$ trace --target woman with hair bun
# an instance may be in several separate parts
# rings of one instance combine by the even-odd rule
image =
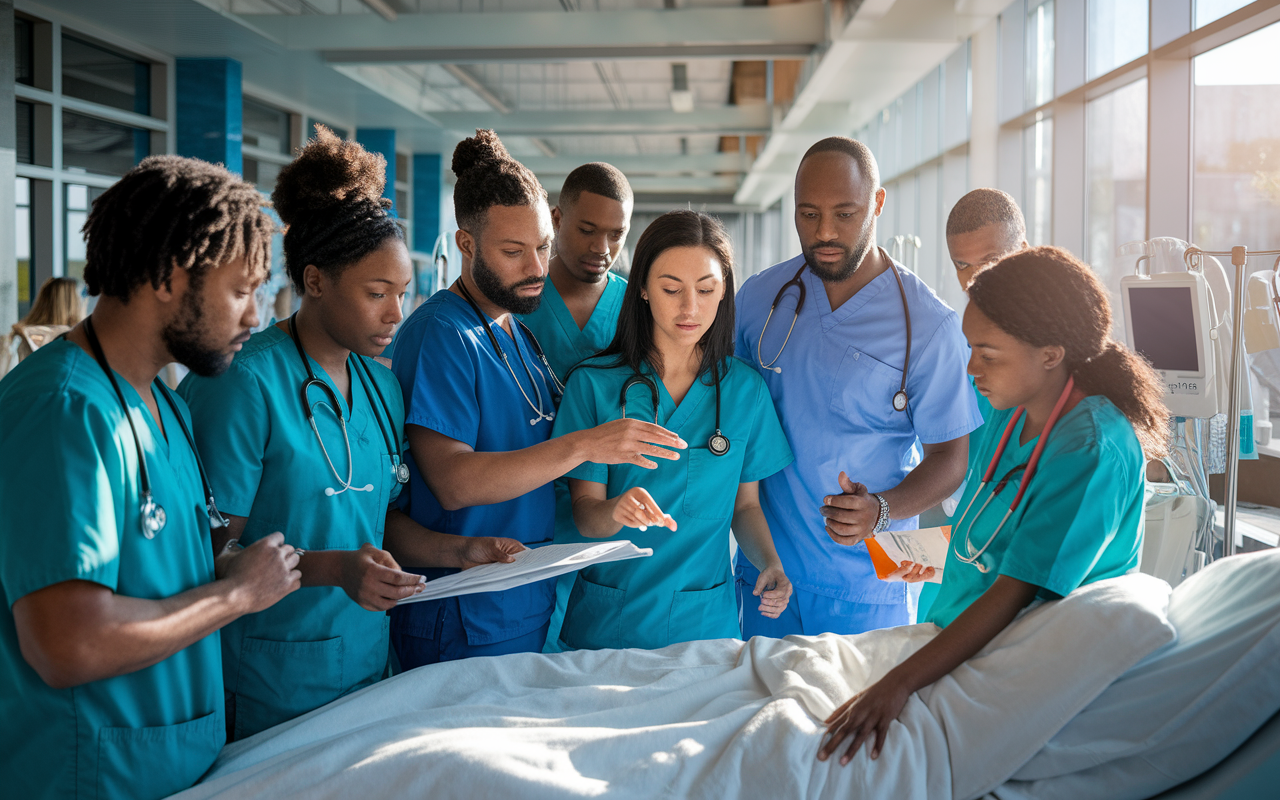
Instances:
[[[854,740],[840,758],[846,764],[865,741],[877,758],[890,723],[898,716],[911,693],[936,681],[983,648],[1035,599],[1057,599],[1084,585],[1137,570],[1141,553],[1145,458],[1159,458],[1167,452],[1168,424],[1159,377],[1144,360],[1110,337],[1112,318],[1106,290],[1090,268],[1060,248],[1041,247],[1014,253],[978,275],[971,286],[962,327],[972,349],[968,372],[994,409],[979,437],[971,442],[971,472],[952,527],[951,542],[939,593],[928,618],[943,629],[937,637],[871,687],[844,704],[827,720],[829,737],[817,756],[826,761],[849,736]],[[931,578],[934,571],[912,568],[914,578]]]
[[[386,674],[389,640],[388,608],[420,590],[421,578],[400,567],[464,567],[510,559],[522,546],[510,539],[466,539],[426,530],[393,507],[409,474],[402,461],[404,409],[400,388],[392,372],[375,360],[392,341],[413,269],[402,235],[383,198],[385,159],[320,127],[316,136],[280,174],[271,199],[286,227],[284,241],[285,267],[302,304],[296,314],[250,337],[226,373],[214,378],[188,377],[178,389],[191,407],[196,439],[211,483],[231,525],[213,532],[216,566],[237,549],[278,531],[304,555],[299,563],[303,589],[267,610],[244,617],[223,630],[222,643],[229,740],[252,735],[377,681]],[[400,562],[383,549],[394,541]]]

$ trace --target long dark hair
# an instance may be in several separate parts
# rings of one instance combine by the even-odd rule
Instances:
[[[652,313],[642,294],[654,263],[662,253],[673,248],[700,247],[710,250],[721,265],[725,291],[712,324],[700,340],[701,358],[697,375],[705,380],[722,370],[726,359],[733,355],[735,335],[734,301],[735,287],[731,240],[724,226],[714,217],[691,210],[678,210],[663,214],[648,226],[638,240],[615,336],[609,346],[593,357],[598,363],[583,365],[603,367],[628,366],[638,373],[646,360],[660,375],[662,371],[661,355],[654,345]]]
[[[1142,358],[1111,337],[1112,313],[1106,289],[1090,268],[1062,248],[1036,247],[1010,255],[979,274],[969,289],[969,300],[1004,332],[1035,347],[1060,346],[1065,350],[1064,364],[1084,395],[1105,395],[1130,421],[1148,459],[1166,455],[1169,433],[1168,412],[1163,403],[1164,388],[1155,370]]]

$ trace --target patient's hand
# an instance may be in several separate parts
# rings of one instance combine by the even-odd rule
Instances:
[[[885,580],[901,580],[911,583],[927,581],[933,578],[936,573],[935,567],[926,567],[911,561],[905,560],[900,563],[899,568],[885,578]]]
[[[817,756],[820,761],[826,761],[848,737],[853,737],[853,741],[841,757],[840,764],[846,766],[863,744],[874,738],[869,757],[876,759],[882,750],[890,724],[898,717],[911,693],[910,688],[895,679],[894,673],[890,672],[885,678],[843,704],[825,721],[828,729],[828,739],[820,749]]]

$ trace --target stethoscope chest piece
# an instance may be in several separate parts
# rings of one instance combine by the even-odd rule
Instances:
[[[908,402],[908,398],[906,392],[900,390],[894,394],[892,401],[892,406],[895,411],[902,412],[907,408]]]
[[[408,483],[410,477],[409,468],[402,462],[395,466],[395,474],[397,482],[402,485]]]
[[[148,495],[143,501],[140,508],[142,529],[143,535],[148,539],[153,539],[167,525],[167,515],[164,509]]]
[[[708,448],[711,453],[716,456],[723,456],[730,450],[730,440],[718,430],[708,439]]]

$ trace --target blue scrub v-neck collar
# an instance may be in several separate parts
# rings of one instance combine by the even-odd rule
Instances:
[[[811,267],[804,271],[802,279],[806,281],[807,293],[814,299],[814,303],[820,318],[823,331],[827,331],[847,320],[873,300],[888,287],[889,283],[894,280],[891,271],[887,269],[863,287],[839,307],[833,310],[822,280],[813,271]]]
[[[713,390],[713,386],[708,386],[700,376],[696,378],[680,403],[676,404],[661,378],[655,373],[650,365],[645,362],[645,373],[653,379],[658,389],[659,397],[659,409],[667,408],[672,410],[664,421],[659,413],[659,424],[673,432],[677,432],[691,417],[696,410]]]
[[[170,455],[169,433],[175,429],[177,420],[171,420],[173,426],[162,422],[168,402],[162,397],[158,397],[153,383],[148,385],[161,420],[151,414],[141,396],[130,382],[115,369],[111,368],[125,398],[126,404],[124,411],[127,415],[137,409],[148,426],[157,450],[168,460]],[[65,339],[59,339],[62,343],[88,358],[95,370],[110,382],[93,356],[86,353],[76,344]]]
[[[351,395],[350,401],[339,392],[335,383],[324,368],[304,350],[307,359],[317,377],[329,386],[343,406],[343,412],[349,426],[353,423],[353,409],[356,404],[356,398],[357,384],[361,383],[358,376],[354,374],[355,370],[350,367],[351,358],[360,358],[353,353],[349,355],[348,359],[345,363],[348,369]],[[287,342],[289,346],[293,347],[292,337],[273,323],[269,329],[274,331]],[[291,355],[295,363],[301,366],[297,358],[296,347]],[[303,380],[307,379],[303,368]]]
[[[618,304],[613,296],[614,279],[607,274],[605,278],[605,287],[585,325],[580,330],[566,303],[551,279],[547,278],[544,288],[543,302],[548,304],[553,317],[571,342],[581,350],[594,351],[594,340],[592,334],[594,329],[605,323],[605,318],[615,316],[611,312]]]

